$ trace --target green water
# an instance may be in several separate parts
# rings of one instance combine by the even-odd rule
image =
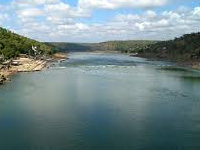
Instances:
[[[165,62],[151,61],[141,58],[135,58],[120,54],[71,53],[68,60],[60,64],[56,64],[49,68],[41,72],[33,73],[23,73],[13,76],[12,81],[0,87],[0,150],[196,150],[200,149],[200,74],[198,71],[176,67],[173,63]]]

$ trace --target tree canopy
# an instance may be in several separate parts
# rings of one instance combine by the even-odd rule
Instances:
[[[176,60],[183,60],[181,61],[188,60],[199,60],[200,58],[200,32],[198,33],[185,34],[179,38],[176,38],[173,40],[158,42],[149,46],[149,47],[142,50],[141,53],[141,54],[154,55],[155,57],[171,59]]]
[[[17,56],[20,54],[29,54],[30,50],[32,49],[32,45],[37,47],[37,48],[41,53],[46,54],[51,54],[52,51],[50,46],[48,46],[45,44],[28,38],[14,33],[6,29],[0,27],[0,55],[3,54],[6,59],[9,59]]]
[[[155,41],[136,40],[135,40],[132,40],[128,41],[112,41],[97,43],[68,43],[60,42],[55,43],[55,42],[50,43],[46,43],[51,46],[56,50],[59,51],[59,50],[64,51],[70,52],[71,51],[97,51],[95,50],[104,51],[117,51],[125,53],[135,53],[147,47],[151,44],[155,43]]]

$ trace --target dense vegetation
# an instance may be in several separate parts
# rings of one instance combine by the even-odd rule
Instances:
[[[46,44],[52,47],[54,52],[59,51],[65,52],[69,52],[84,51],[90,51],[91,49],[91,44],[77,43],[73,43],[57,42],[50,42],[46,43]]]
[[[174,40],[159,42],[156,43],[151,45],[147,48],[143,49],[140,53],[142,57],[142,55],[149,57],[167,58],[167,59],[183,61],[194,60],[200,60],[200,33],[194,33],[190,34],[186,34],[179,38],[175,38]]]
[[[6,60],[7,59],[12,58],[17,56],[20,54],[32,54],[33,56],[33,51],[31,51],[32,47],[32,45],[37,47],[38,51],[40,51],[41,54],[52,54],[51,47],[46,45],[47,44],[41,43],[39,42],[25,37],[21,36],[10,31],[0,27],[0,55],[2,55],[3,54]]]
[[[154,41],[149,41],[135,40],[131,40],[129,41],[113,41],[105,42],[97,44],[99,48],[99,50],[104,50],[119,51],[123,53],[135,53],[141,51],[141,50],[146,48],[150,45],[156,42]]]
[[[142,50],[143,49],[147,48],[149,45],[155,43],[155,41],[107,41],[109,42],[95,43],[47,43],[51,46],[54,47],[54,50],[60,50],[69,52],[72,51],[117,51],[125,53],[135,53]]]
[[[127,41],[111,41],[99,43],[64,43],[66,42],[43,43],[24,37],[7,30],[0,27],[0,55],[3,54],[6,59],[12,58],[17,56],[20,54],[29,54],[33,55],[32,45],[37,47],[41,54],[51,54],[57,51],[71,52],[72,51],[117,51],[125,53],[139,53],[139,56],[162,58],[185,61],[192,60],[200,60],[200,33],[195,33],[183,35],[182,37],[167,41],[162,41],[158,42],[154,41],[131,40]]]

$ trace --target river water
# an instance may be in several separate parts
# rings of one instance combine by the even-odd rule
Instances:
[[[0,87],[0,149],[5,150],[200,150],[200,72],[186,68],[176,67],[174,63],[157,61],[152,61],[120,54],[90,53],[69,53],[70,59],[60,64],[55,64],[51,67],[41,72],[31,73],[23,73],[17,74],[12,77],[12,81]]]

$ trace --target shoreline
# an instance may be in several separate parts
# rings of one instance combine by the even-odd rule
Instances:
[[[175,62],[177,65],[178,66],[184,67],[188,67],[192,69],[195,69],[200,70],[200,60],[184,60],[186,61],[173,59],[168,58],[164,58],[156,57],[155,55],[149,54],[138,54],[133,57],[139,57],[148,59],[152,60],[167,61]]]
[[[19,63],[19,65],[12,65],[8,68],[6,68],[0,69],[0,84],[3,84],[9,81],[10,81],[10,77],[14,74],[18,73],[19,72],[31,72],[42,71],[46,66],[48,62],[49,61],[43,60],[37,60],[26,58],[21,58],[17,60]]]
[[[12,61],[14,62],[13,64],[11,63],[7,66],[2,66],[0,70],[0,85],[1,85],[9,81],[10,81],[10,77],[14,74],[15,74],[19,72],[34,72],[41,71],[46,67],[47,67],[50,62],[56,61],[60,62],[64,60],[67,60],[68,58],[66,53],[57,53],[53,55],[52,58],[44,60],[38,60],[31,58],[25,57],[21,57],[15,60]]]
[[[1,85],[9,81],[10,81],[10,77],[14,74],[18,73],[19,72],[33,72],[42,71],[48,64],[49,63],[53,61],[57,61],[60,62],[68,59],[67,55],[63,53],[57,53],[59,54],[54,54],[51,59],[45,60],[37,60],[29,58],[21,58],[14,60],[15,63],[16,61],[18,65],[14,65],[14,64],[11,65],[7,68],[0,69],[0,85]],[[143,54],[138,54],[133,56],[129,55],[131,57],[138,57],[145,58],[150,60],[169,61],[174,62],[178,65],[176,66],[187,67],[188,67],[192,69],[196,69],[200,70],[200,61],[194,60],[181,61],[168,58],[163,58],[157,57],[153,55]],[[98,53],[100,51],[95,51],[95,53]]]

